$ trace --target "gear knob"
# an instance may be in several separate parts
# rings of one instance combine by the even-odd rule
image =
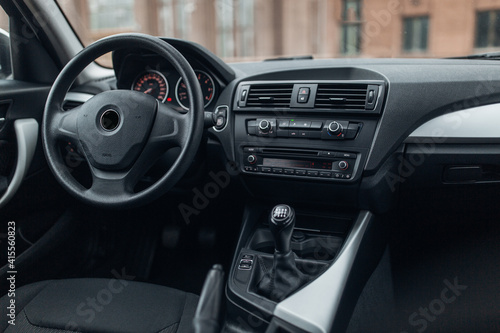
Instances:
[[[294,209],[289,206],[284,204],[281,204],[274,207],[271,212],[269,220],[269,224],[270,230],[274,238],[275,242],[275,248],[276,252],[282,254],[288,254],[291,250],[290,248],[291,238],[295,224],[295,213]]]

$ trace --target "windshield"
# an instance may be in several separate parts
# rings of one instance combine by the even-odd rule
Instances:
[[[227,62],[252,61],[272,58],[311,55],[316,58],[361,57],[453,57],[500,50],[500,1],[440,0],[189,0],[57,0],[84,45],[111,34],[126,32],[141,32],[153,35],[178,38],[196,42],[206,47]],[[109,58],[103,61],[109,66]]]

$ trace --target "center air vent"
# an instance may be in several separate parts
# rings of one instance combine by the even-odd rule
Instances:
[[[315,101],[315,108],[339,110],[364,110],[367,103],[367,98],[368,84],[347,84],[333,83],[331,84],[320,84],[319,83]]]
[[[246,107],[266,107],[285,108],[289,108],[293,89],[293,84],[264,84],[266,85],[257,84],[250,87],[246,104]]]

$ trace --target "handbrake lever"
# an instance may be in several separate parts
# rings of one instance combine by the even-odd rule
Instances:
[[[218,264],[215,264],[208,273],[203,286],[199,301],[193,321],[196,333],[219,333],[221,329],[220,326],[220,318],[224,286],[224,272],[222,266]]]

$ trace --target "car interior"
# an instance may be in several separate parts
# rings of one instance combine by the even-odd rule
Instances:
[[[84,47],[55,0],[0,0],[0,6],[9,19],[8,31],[0,30],[0,276],[1,332],[271,332],[500,332],[500,319],[500,66],[495,56],[474,56],[449,59],[427,58],[332,58],[286,57],[269,61],[227,62],[203,46],[189,40],[138,33],[113,34]],[[112,68],[103,67],[95,60],[111,53]]]

